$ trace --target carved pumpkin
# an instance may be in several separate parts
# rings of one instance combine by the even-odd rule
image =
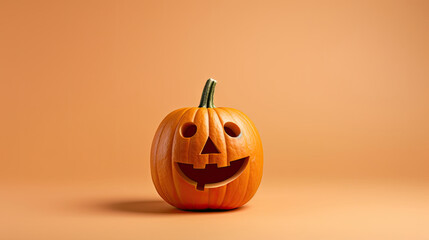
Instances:
[[[205,85],[199,107],[184,108],[173,111],[160,124],[153,140],[151,152],[151,176],[157,191],[166,202],[180,209],[233,209],[241,206],[250,200],[256,192],[262,178],[263,160],[263,152],[260,137],[254,125],[248,117],[240,111],[230,108],[214,106],[213,99],[216,81],[210,78]]]

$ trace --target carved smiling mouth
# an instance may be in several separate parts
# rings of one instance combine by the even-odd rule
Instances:
[[[230,162],[230,166],[221,167],[217,167],[217,163],[211,164],[206,164],[206,167],[203,169],[194,169],[193,164],[189,164],[176,162],[180,174],[189,182],[196,185],[197,190],[203,191],[205,187],[210,188],[218,187],[226,184],[236,179],[244,170],[248,163],[249,157],[239,159]]]

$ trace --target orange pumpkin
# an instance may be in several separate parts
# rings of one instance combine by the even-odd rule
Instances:
[[[247,116],[240,111],[230,108],[214,106],[213,99],[216,81],[210,78],[205,85],[199,107],[181,108],[170,113],[160,124],[153,140],[151,152],[151,171],[152,179],[157,191],[166,202],[180,209],[233,209],[241,206],[250,200],[256,192],[262,178],[263,160],[263,152],[260,138],[255,126]]]

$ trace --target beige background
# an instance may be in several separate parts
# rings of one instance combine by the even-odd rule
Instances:
[[[429,187],[429,1],[261,1],[0,1],[0,186],[2,190],[0,239],[215,239],[257,239],[261,238],[294,239],[429,239]],[[180,107],[197,106],[204,82],[209,76],[218,80],[214,104],[240,109],[252,119],[260,131],[265,153],[265,165],[263,182],[255,198],[243,208],[232,212],[198,213],[181,212],[163,203],[151,183],[149,167],[150,145],[157,126],[168,113]]]

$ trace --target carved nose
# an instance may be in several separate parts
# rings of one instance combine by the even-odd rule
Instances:
[[[201,153],[202,154],[216,154],[220,153],[219,151],[213,142],[210,138],[209,136],[207,140]]]

